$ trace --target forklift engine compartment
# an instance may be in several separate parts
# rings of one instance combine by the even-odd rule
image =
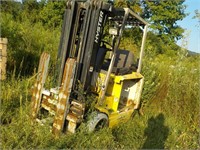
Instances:
[[[55,135],[59,136],[62,132],[67,131],[74,133],[78,126],[88,118],[88,115],[92,116],[87,122],[89,131],[93,131],[106,126],[112,127],[118,124],[129,120],[135,109],[139,107],[142,90],[144,81],[144,77],[140,74],[141,70],[144,47],[147,31],[148,23],[135,13],[129,8],[115,8],[111,3],[107,3],[101,0],[69,0],[66,5],[62,30],[57,58],[56,73],[54,77],[56,80],[55,87],[49,89],[45,89],[45,81],[47,77],[50,57],[48,53],[43,52],[40,58],[37,79],[34,86],[32,97],[32,118],[37,121],[43,123],[50,118],[52,125],[52,131]],[[131,51],[119,49],[120,41],[123,35],[123,30],[139,27],[143,33],[142,42],[138,62],[134,61],[135,57]],[[95,108],[93,112],[88,111],[89,109],[88,102],[93,103],[87,99],[88,95],[94,95]],[[44,117],[47,112],[47,118]]]

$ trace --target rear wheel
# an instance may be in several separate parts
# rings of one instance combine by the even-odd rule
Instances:
[[[89,121],[88,126],[89,132],[91,132],[96,131],[108,126],[108,118],[106,114],[97,112],[92,114],[93,115],[91,119]]]

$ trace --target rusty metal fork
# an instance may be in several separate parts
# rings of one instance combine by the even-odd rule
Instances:
[[[76,65],[76,63],[75,59],[69,58],[68,58],[66,63],[65,66],[62,82],[61,87],[59,91],[58,102],[56,111],[55,115],[55,119],[54,119],[52,132],[57,136],[59,136],[59,135],[63,130],[66,119],[66,117],[69,111],[70,104],[69,100],[71,91],[74,78],[75,69]]]
[[[39,112],[42,95],[42,93],[44,86],[44,85],[48,72],[48,68],[50,57],[49,53],[43,52],[40,58],[39,66],[38,71],[37,80],[34,85],[32,97],[32,114],[31,114],[33,119],[36,119],[37,117],[38,112]]]

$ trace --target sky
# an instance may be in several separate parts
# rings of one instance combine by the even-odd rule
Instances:
[[[198,9],[200,13],[200,0],[185,0],[185,3],[184,3],[187,7],[185,11],[187,13],[189,13],[189,15],[181,21],[178,21],[177,24],[181,26],[181,27],[185,29],[185,35],[189,35],[184,39],[184,41],[188,41],[189,42],[185,45],[187,46],[183,46],[183,40],[180,40],[177,43],[177,44],[186,48],[191,51],[200,53],[200,21],[199,23],[197,19],[192,19],[195,14],[195,12],[194,11]]]

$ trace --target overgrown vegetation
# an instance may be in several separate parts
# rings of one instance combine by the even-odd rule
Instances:
[[[112,129],[105,128],[97,132],[88,133],[85,124],[81,125],[76,134],[65,134],[57,139],[52,135],[48,126],[43,126],[31,122],[30,115],[31,90],[34,82],[36,69],[38,64],[39,57],[42,51],[48,51],[51,55],[52,64],[55,62],[56,58],[62,21],[62,11],[65,7],[64,2],[52,1],[51,2],[43,0],[39,2],[32,0],[29,1],[25,0],[23,4],[15,2],[9,1],[2,3],[1,8],[1,37],[8,37],[8,55],[7,80],[1,82],[1,107],[0,111],[1,125],[0,129],[1,141],[0,145],[2,149],[61,149],[74,148],[79,149],[86,148],[95,149],[93,148],[104,149],[147,149],[200,149],[199,136],[200,132],[199,125],[199,120],[200,116],[199,111],[200,105],[199,101],[200,95],[199,89],[200,85],[200,76],[199,64],[200,56],[188,56],[186,50],[179,47],[174,43],[166,44],[158,34],[149,31],[142,72],[145,78],[145,83],[142,95],[142,106],[140,111],[143,115],[136,114],[133,119]],[[129,39],[136,36],[138,32],[131,32],[127,35],[127,39],[123,39],[121,47],[126,48],[127,42],[129,43],[128,48],[134,51],[139,45],[137,37],[133,42]],[[142,9],[137,2],[133,7],[141,13]],[[123,1],[119,1],[118,5],[124,5]]]

